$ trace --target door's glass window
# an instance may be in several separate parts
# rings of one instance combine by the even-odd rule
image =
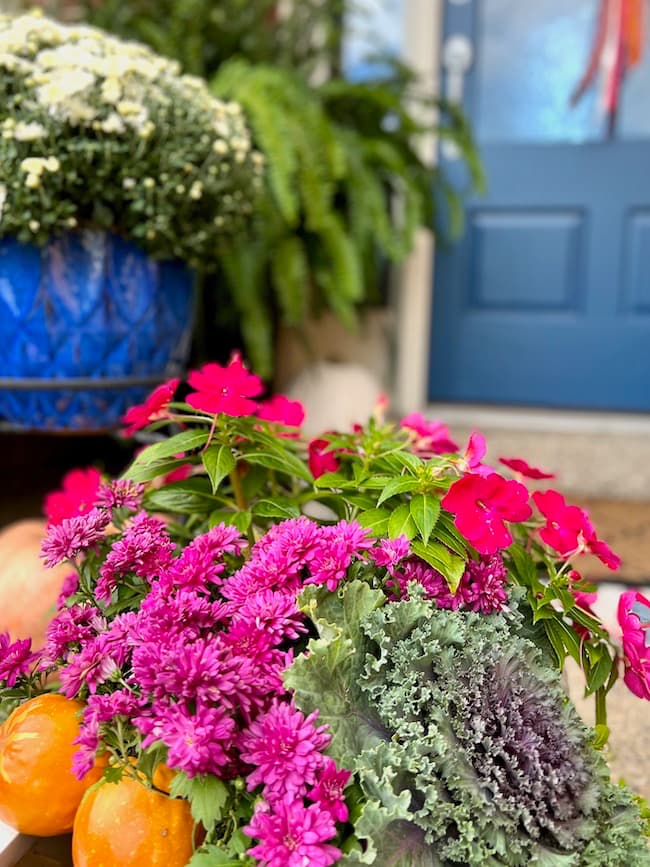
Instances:
[[[476,93],[477,134],[481,141],[585,142],[601,140],[606,137],[607,124],[599,108],[599,82],[585,94],[577,106],[570,107],[570,95],[583,73],[590,52],[600,0],[477,0]],[[616,132],[616,138],[650,138],[650,112],[646,109],[650,98],[650,46],[641,63],[629,72],[623,86]]]

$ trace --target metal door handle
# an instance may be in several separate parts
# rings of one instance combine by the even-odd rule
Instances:
[[[448,37],[444,42],[442,55],[443,67],[446,72],[446,89],[445,96],[448,101],[457,104],[462,104],[464,89],[465,76],[473,62],[474,54],[472,45],[469,39],[461,34],[455,34]]]
[[[463,101],[465,76],[472,64],[474,53],[470,40],[462,34],[455,34],[448,37],[443,44],[442,55],[442,65],[446,72],[445,97],[449,102],[461,106]],[[445,139],[442,143],[442,151],[446,159],[451,160],[458,159],[461,154],[459,148],[453,140]]]

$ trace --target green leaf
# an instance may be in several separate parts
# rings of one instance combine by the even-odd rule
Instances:
[[[404,503],[391,512],[388,522],[388,535],[392,540],[404,534],[409,539],[413,538],[417,532],[415,524],[410,514],[409,504]]]
[[[236,466],[236,461],[229,446],[225,445],[212,445],[202,454],[202,461],[211,483],[213,492],[216,492],[221,482]]]
[[[165,459],[144,465],[137,465],[133,464],[128,470],[125,476],[134,482],[146,482],[168,474],[179,467],[187,463],[186,458],[180,459]]]
[[[606,649],[593,668],[586,673],[586,688],[585,695],[591,695],[603,686],[608,680],[611,673],[613,663]]]
[[[286,519],[299,517],[301,513],[298,505],[289,499],[284,497],[277,497],[273,499],[263,499],[254,504],[252,508],[253,514],[257,516],[262,517]]]
[[[391,458],[400,464],[413,472],[415,472],[424,466],[424,461],[416,455],[411,452],[399,450],[391,454]]]
[[[305,714],[319,709],[319,721],[329,723],[332,739],[328,752],[345,767],[354,761],[362,749],[381,739],[376,726],[376,712],[365,700],[358,681],[364,666],[366,650],[361,624],[365,616],[385,603],[384,591],[371,589],[365,582],[354,581],[346,586],[342,597],[317,587],[307,587],[300,595],[299,606],[310,618],[318,630],[319,638],[310,640],[307,654],[300,654],[283,675],[285,686],[295,691],[297,705]],[[360,715],[358,707],[363,707],[367,712]]]
[[[133,467],[150,464],[159,460],[196,449],[204,445],[208,440],[209,432],[204,430],[188,430],[175,435],[163,441],[149,446],[137,455],[131,467],[125,474],[125,478],[131,478],[130,471]]]
[[[385,486],[377,502],[378,507],[389,498],[397,494],[413,491],[419,485],[419,481],[415,478],[411,476],[401,477],[391,479]]]
[[[452,594],[456,591],[465,570],[466,561],[460,557],[450,552],[445,546],[432,542],[425,544],[418,541],[413,541],[411,547],[414,553],[442,574],[446,579]]]
[[[300,478],[307,482],[313,482],[313,477],[303,462],[296,456],[289,452],[285,452],[281,457],[275,454],[271,454],[267,452],[244,452],[242,458],[249,463],[259,465],[273,470]]]
[[[466,560],[468,555],[468,544],[456,528],[449,514],[442,511],[435,526],[436,538],[448,548],[456,554]]]
[[[241,867],[242,861],[236,856],[229,854],[221,849],[211,845],[206,845],[194,853],[186,867]]]
[[[338,473],[328,473],[323,474],[314,480],[314,484],[316,488],[327,488],[344,490],[349,489],[356,489],[358,486],[354,480],[349,479],[343,475]]]
[[[440,500],[429,494],[417,494],[413,496],[410,505],[410,513],[421,536],[424,543],[428,543],[432,531],[436,525],[439,517],[441,509]]]
[[[197,776],[190,778],[180,771],[173,779],[170,788],[170,796],[175,797],[182,797],[187,799],[190,803],[193,818],[208,830],[222,818],[224,808],[229,798],[229,790],[226,784],[218,778],[210,774]]]
[[[252,514],[250,510],[231,511],[227,510],[216,510],[210,514],[209,521],[210,528],[214,527],[221,523],[234,526],[242,533],[246,533],[252,521]]]
[[[173,483],[159,489],[147,492],[145,499],[145,505],[149,510],[186,514],[207,514],[214,510],[215,505],[223,501],[210,493],[207,478],[196,477],[183,481]]]
[[[392,513],[387,509],[373,508],[359,514],[356,521],[363,527],[371,530],[372,534],[376,536],[384,535],[387,532],[389,519]]]

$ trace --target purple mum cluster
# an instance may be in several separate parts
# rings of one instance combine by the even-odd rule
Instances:
[[[41,664],[44,669],[57,663],[64,695],[87,697],[74,768],[80,777],[92,766],[106,726],[121,721],[136,727],[145,748],[157,742],[166,745],[168,766],[192,776],[209,773],[225,778],[244,776],[248,789],[262,794],[246,832],[260,842],[249,852],[269,867],[326,867],[340,858],[340,851],[329,842],[336,836],[336,823],[348,820],[344,794],[350,775],[324,754],[330,740],[326,726],[318,726],[315,713],[306,718],[294,706],[281,677],[293,658],[293,647],[307,630],[295,600],[303,586],[314,583],[335,591],[354,563],[376,574],[384,573],[398,596],[406,592],[410,581],[417,580],[441,606],[491,611],[504,605],[506,573],[498,556],[470,564],[457,597],[450,595],[442,576],[412,555],[407,538],[377,542],[355,521],[321,525],[303,516],[273,526],[251,548],[236,528],[220,524],[179,549],[162,520],[137,510],[120,534],[106,536],[112,508],[139,507],[137,496],[122,488],[104,492],[102,505],[51,528],[42,550],[51,564],[103,546],[105,554],[93,592],[97,605],[71,597],[50,624]],[[134,608],[109,617],[110,609],[123,587],[141,590]]]

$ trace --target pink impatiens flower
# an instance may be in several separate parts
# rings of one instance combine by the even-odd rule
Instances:
[[[620,559],[605,542],[599,539],[587,513],[576,505],[568,505],[562,495],[553,489],[542,492],[535,492],[532,497],[535,504],[546,520],[546,525],[540,529],[540,538],[565,559],[580,553],[591,552],[613,571],[620,567]]]
[[[618,619],[622,632],[622,638],[625,670],[624,681],[630,690],[639,697],[650,701],[650,601],[638,591],[627,591],[620,596],[618,607]]]
[[[146,399],[144,403],[130,408],[123,417],[122,421],[126,426],[124,433],[129,437],[152,422],[167,417],[168,413],[168,406],[180,382],[179,378],[173,378],[158,386],[153,391]]]
[[[210,414],[223,414],[233,417],[245,416],[254,414],[258,405],[252,398],[259,396],[265,390],[261,379],[249,371],[243,363],[239,354],[234,353],[228,365],[223,367],[215,363],[206,364],[200,370],[191,372],[188,378],[189,385],[196,390],[187,395],[187,402],[194,408]]]
[[[532,511],[528,501],[528,492],[525,486],[513,480],[507,480],[494,472],[485,477],[470,473],[454,483],[442,501],[442,506],[456,516],[454,522],[457,528],[474,547],[482,554],[492,554],[511,545],[512,536],[506,525],[506,521],[523,521],[530,517]]]
[[[96,468],[91,467],[70,470],[62,479],[62,489],[47,493],[44,502],[44,511],[50,526],[58,525],[65,519],[88,513],[93,507],[101,482],[101,474]]]
[[[552,473],[548,473],[538,468],[529,465],[525,460],[518,458],[499,458],[499,462],[521,476],[527,478],[534,480],[550,479],[556,476]]]
[[[283,395],[275,395],[268,400],[261,403],[258,408],[256,414],[258,418],[265,421],[272,422],[276,422],[287,426],[299,428],[303,423],[305,415],[305,411],[303,405],[298,401],[292,401]]]
[[[407,429],[411,434],[413,451],[423,455],[452,453],[458,451],[458,446],[451,438],[448,428],[441,422],[436,420],[428,421],[419,413],[412,413],[401,420],[400,427]]]
[[[482,465],[482,460],[485,455],[487,450],[486,441],[484,435],[474,429],[469,435],[468,442],[461,459],[459,466],[462,471],[486,476],[494,472],[493,468]]]
[[[255,812],[248,826],[243,828],[245,834],[259,840],[259,844],[249,850],[248,854],[258,859],[261,867],[328,867],[340,859],[342,852],[326,842],[336,835],[334,820],[330,812],[315,804],[305,807],[302,800],[288,797],[270,807],[262,803]]]
[[[335,451],[331,448],[331,444],[328,440],[321,438],[315,438],[310,441],[308,445],[308,463],[310,471],[314,478],[318,478],[324,474],[330,472],[335,473],[339,468],[339,462],[335,455]]]

